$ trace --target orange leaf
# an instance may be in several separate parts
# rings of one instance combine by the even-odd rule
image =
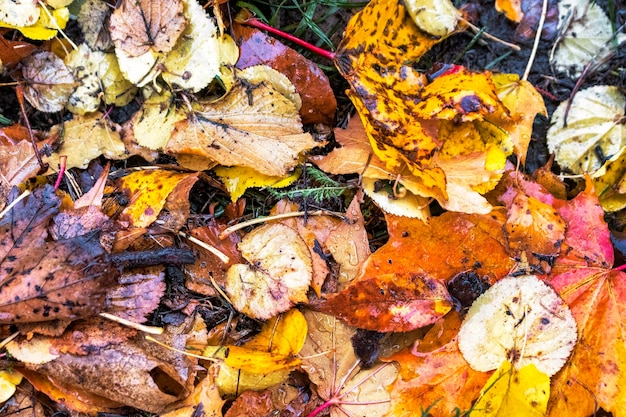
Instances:
[[[461,325],[461,319],[458,312],[453,311],[437,322],[421,341],[417,342],[413,349],[406,349],[385,360],[399,362],[401,377],[389,388],[392,394],[391,411],[386,415],[393,416],[414,414],[417,410],[425,410],[430,407],[428,415],[441,416],[453,416],[456,408],[467,411],[478,396],[482,387],[489,377],[489,373],[478,372],[469,367],[458,348],[456,337]]]
[[[507,274],[513,263],[503,245],[504,239],[502,228],[505,220],[503,212],[494,210],[490,215],[470,215],[447,212],[438,217],[430,219],[428,223],[403,217],[387,216],[390,239],[385,245],[368,258],[359,277],[346,289],[323,304],[322,309],[338,316],[354,326],[381,331],[407,331],[430,324],[449,311],[452,302],[443,283],[458,273],[469,270],[494,282]]]
[[[522,0],[496,0],[495,5],[497,11],[505,13],[505,15],[508,19],[518,23],[522,20],[524,14],[521,6]]]

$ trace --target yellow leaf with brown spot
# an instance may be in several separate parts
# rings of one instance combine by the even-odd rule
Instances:
[[[514,144],[515,151],[521,162],[525,164],[526,154],[531,138],[533,122],[537,114],[541,114],[547,117],[547,111],[543,99],[532,84],[525,80],[520,80],[518,74],[495,74],[492,77],[499,98],[509,111],[512,119],[511,122],[503,126],[509,133]]]
[[[129,202],[120,215],[121,219],[129,221],[132,226],[137,227],[146,227],[155,221],[165,204],[168,197],[185,179],[198,177],[196,173],[179,173],[170,171],[158,170],[141,170],[143,171],[134,172],[118,180],[117,190],[125,195]]]

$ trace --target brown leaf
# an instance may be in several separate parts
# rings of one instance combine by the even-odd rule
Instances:
[[[110,20],[110,27],[111,37],[116,47],[122,50],[132,57],[140,56],[151,50],[158,53],[166,53],[172,50],[178,38],[188,23],[183,14],[183,2],[179,0],[123,0],[121,4],[112,14]]]
[[[89,316],[101,311],[105,302],[104,293],[119,274],[119,269],[108,262],[106,253],[98,241],[96,234],[92,233],[72,239],[49,242],[44,242],[47,235],[46,228],[50,218],[56,211],[60,203],[51,185],[47,185],[21,201],[0,220],[0,322],[11,323],[41,321]]]
[[[179,399],[186,397],[192,390],[198,361],[144,339],[142,334],[121,343],[108,343],[101,339],[110,337],[108,332],[86,332],[82,341],[89,354],[85,355],[61,354],[55,359],[43,364],[24,363],[27,368],[45,375],[52,376],[58,384],[74,386],[95,395],[140,409],[155,413],[162,412],[166,406]],[[206,330],[201,327],[201,322],[193,323],[195,319],[191,318],[176,327],[168,326],[163,335],[156,337],[161,342],[180,350],[188,344],[206,337]]]
[[[143,268],[134,268],[123,273],[118,280],[119,285],[111,290],[107,291],[107,312],[111,313],[117,316],[137,323],[141,323],[147,321],[147,316],[157,308],[162,297],[165,293],[166,288],[164,266],[152,266]]]
[[[43,112],[56,112],[62,110],[76,86],[74,77],[70,72],[61,59],[51,52],[45,51],[40,51],[31,55],[23,60],[22,72],[27,84],[24,89],[24,95],[31,105]]]
[[[0,36],[0,61],[5,66],[10,68],[16,65],[24,58],[31,54],[36,49],[36,45],[21,41],[15,41],[6,39],[2,36]]]
[[[300,112],[303,124],[320,123],[331,125],[334,120],[337,103],[327,77],[318,66],[295,51],[257,29],[240,25],[235,23],[233,27],[236,39],[240,49],[240,55],[236,65],[240,69],[262,64],[267,65],[287,76],[294,85],[302,100],[302,105]]]

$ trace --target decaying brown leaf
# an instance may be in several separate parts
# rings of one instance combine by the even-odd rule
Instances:
[[[45,51],[40,51],[31,55],[23,60],[23,64],[22,73],[27,83],[24,89],[24,95],[31,105],[41,111],[46,112],[56,112],[62,110],[68,101],[70,95],[76,86],[76,82],[73,76],[61,59],[51,52]]]

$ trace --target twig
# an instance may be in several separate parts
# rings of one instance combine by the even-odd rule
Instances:
[[[14,206],[31,193],[30,190],[26,190],[22,193],[6,207],[5,208],[1,213],[0,211],[0,219],[4,217]]]
[[[20,108],[22,114],[29,134],[29,138],[39,165],[40,167],[40,171],[43,172],[49,167],[44,163],[39,152],[34,136],[29,120],[26,113],[24,99],[24,93],[23,88],[19,83],[16,87],[16,94]]]
[[[164,330],[160,327],[142,325],[120,317],[107,313],[100,313],[99,315],[102,317],[115,322],[135,329],[146,333],[158,335],[162,334]]]
[[[483,36],[493,41],[497,42],[510,48],[516,51],[520,51],[521,49],[519,46],[505,41],[498,38],[479,28],[470,22],[463,18],[459,19],[466,24],[470,28],[474,31],[478,33],[478,32],[482,32]]]
[[[523,82],[527,80],[531,69],[534,62],[544,25],[547,11],[548,0],[543,0],[542,6],[542,10],[533,46],[529,59],[528,63],[522,78]]]
[[[242,229],[249,226],[266,222],[288,218],[296,217],[309,216],[330,215],[339,217],[343,219],[343,215],[331,211],[323,210],[319,210],[312,212],[307,212],[303,211],[284,213],[265,217],[261,217],[237,224],[229,227],[225,229],[220,233],[219,238],[224,239],[225,238],[234,232]]]
[[[59,187],[63,178],[64,174],[66,170],[67,162],[67,155],[60,155],[59,160],[60,170],[54,185],[54,189],[57,190]]]

